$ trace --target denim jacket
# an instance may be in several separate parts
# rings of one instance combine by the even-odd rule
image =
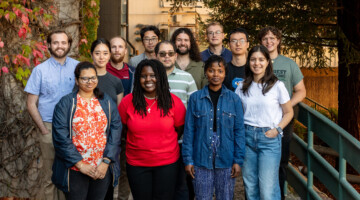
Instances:
[[[216,152],[215,162],[213,166],[213,153],[211,145],[212,136],[214,131],[213,128],[213,107],[207,86],[191,95],[189,101],[185,120],[184,139],[183,137],[182,153],[185,166],[191,164],[199,167],[203,167],[208,169],[219,168],[229,168],[235,163],[242,166],[245,152],[245,133],[243,117],[243,110],[241,101],[238,95],[228,89],[223,85],[216,109],[217,121],[217,129],[216,131],[220,140],[220,144]]]
[[[53,143],[55,150],[55,156],[53,166],[52,182],[60,189],[65,192],[69,192],[70,186],[69,169],[78,162],[83,159],[81,155],[76,148],[72,141],[72,121],[76,110],[77,100],[76,96],[78,91],[76,91],[63,97],[55,107],[52,124],[52,131]],[[107,142],[104,150],[103,157],[108,157],[111,161],[110,165],[108,169],[111,171],[113,178],[113,186],[117,185],[120,174],[120,165],[119,160],[120,146],[120,142],[122,126],[117,107],[108,95],[104,94],[104,98],[98,100],[108,120],[108,124],[106,132],[107,136]]]

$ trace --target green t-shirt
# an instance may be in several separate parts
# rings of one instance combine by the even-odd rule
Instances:
[[[202,89],[204,86],[208,84],[207,78],[205,77],[204,72],[204,64],[202,61],[196,62],[197,61],[190,60],[190,62],[184,71],[185,71],[191,74],[193,78],[194,79],[198,90]],[[177,63],[176,61],[175,66],[176,68],[181,69]]]
[[[290,97],[292,97],[293,90],[294,86],[298,84],[303,78],[304,77],[300,69],[296,63],[291,59],[282,55],[278,55],[273,61],[273,70],[278,79],[284,83],[286,88],[289,93]]]

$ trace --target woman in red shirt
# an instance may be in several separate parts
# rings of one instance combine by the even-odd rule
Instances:
[[[161,62],[154,60],[143,60],[136,68],[134,80],[134,88],[132,93],[124,97],[119,107],[119,111],[126,134],[126,159],[127,163],[126,168],[130,187],[135,200],[160,199],[168,200],[173,198],[179,166],[178,160],[180,155],[178,143],[178,139],[182,134],[186,109],[181,100],[177,97],[169,92],[169,86],[165,69]]]

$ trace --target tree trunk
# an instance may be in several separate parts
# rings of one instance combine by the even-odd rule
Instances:
[[[339,9],[338,14],[339,34],[338,43],[339,69],[338,77],[339,79],[339,88],[338,92],[339,106],[338,114],[339,120],[339,125],[360,141],[360,73],[360,20],[359,16],[360,10],[360,0],[337,0]]]

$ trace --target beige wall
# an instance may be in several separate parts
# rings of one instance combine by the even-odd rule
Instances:
[[[174,23],[169,11],[171,7],[167,5],[166,0],[163,0],[163,5],[160,0],[130,0],[129,3],[129,38],[130,42],[134,45],[139,54],[143,53],[144,49],[141,42],[137,42],[135,39],[141,35],[135,35],[135,32],[140,29],[136,27],[139,24],[148,25],[152,25],[156,26],[160,29],[167,29],[169,38],[174,30],[178,27],[187,27],[191,28],[195,31],[196,18],[196,14],[189,12],[196,12],[200,14],[202,19],[206,19],[209,18],[208,14],[210,10],[203,8],[185,7],[180,11],[175,14],[181,15],[178,19],[178,23]],[[202,3],[197,3],[197,6],[202,6]],[[161,3],[164,7],[160,7]]]

